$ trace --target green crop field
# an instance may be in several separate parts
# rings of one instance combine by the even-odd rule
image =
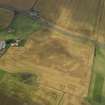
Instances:
[[[16,30],[15,35],[16,33],[16,36],[20,37],[18,36],[23,37],[24,37],[33,32],[34,31],[36,31],[40,26],[39,22],[35,20],[33,20],[30,16],[24,15],[17,15],[17,16],[14,20],[11,26],[12,27]]]
[[[37,30],[40,28],[40,24],[39,21],[35,20],[34,20],[29,16],[20,14],[16,16],[12,22],[10,26],[14,31],[10,33],[9,33],[5,30],[0,31],[0,39],[9,39],[22,38],[26,38],[28,35]]]
[[[2,79],[6,73],[6,71],[2,70],[1,68],[0,71],[0,79]]]
[[[105,105],[105,47],[99,47],[99,45],[96,49],[96,55],[94,59],[93,70],[91,84],[90,83],[89,97],[88,97],[91,104],[94,105]]]

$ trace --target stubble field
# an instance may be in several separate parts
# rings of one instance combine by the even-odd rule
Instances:
[[[64,94],[62,101],[63,105],[81,105],[82,102],[87,95],[89,84],[91,71],[91,67],[93,48],[93,44],[89,43],[88,42],[84,45],[82,41],[74,39],[68,36],[66,36],[62,34],[55,31],[52,31],[49,29],[44,28],[44,29],[38,32],[33,33],[28,40],[25,46],[26,47],[14,48],[10,48],[6,54],[0,59],[0,67],[11,72],[23,71],[27,69],[29,71],[34,73],[38,73],[38,74],[40,78],[40,85],[50,87],[51,89],[55,89],[61,91],[61,93],[65,93]]]

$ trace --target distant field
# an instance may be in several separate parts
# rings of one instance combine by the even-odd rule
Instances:
[[[13,12],[6,9],[0,8],[0,31],[5,28],[9,26],[14,16],[14,13]]]
[[[97,47],[96,50],[96,55],[93,67],[93,71],[91,83],[89,94],[91,98],[89,100],[92,104],[93,105],[104,105],[105,103],[105,83],[104,85],[105,81],[105,46],[104,48],[102,47]]]
[[[30,9],[35,1],[38,1],[36,0],[0,0],[0,5],[3,6],[3,5],[8,7],[12,7],[16,8],[20,10],[25,10]]]

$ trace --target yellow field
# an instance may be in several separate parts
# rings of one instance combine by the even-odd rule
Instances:
[[[33,33],[29,38],[25,46],[26,47],[14,48],[10,48],[6,54],[0,59],[0,68],[7,70],[11,72],[24,71],[29,70],[30,72],[37,73],[39,76],[40,83],[42,86],[57,90],[64,94],[61,104],[62,105],[80,105],[83,100],[83,99],[87,94],[90,79],[91,69],[92,57],[93,51],[93,47],[91,43],[85,43],[80,40],[77,40],[70,37],[54,31],[55,30],[51,31],[50,29],[43,28],[41,31]]]

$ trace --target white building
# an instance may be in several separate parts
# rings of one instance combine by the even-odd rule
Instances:
[[[0,50],[4,49],[6,46],[6,42],[4,41],[0,41]]]

